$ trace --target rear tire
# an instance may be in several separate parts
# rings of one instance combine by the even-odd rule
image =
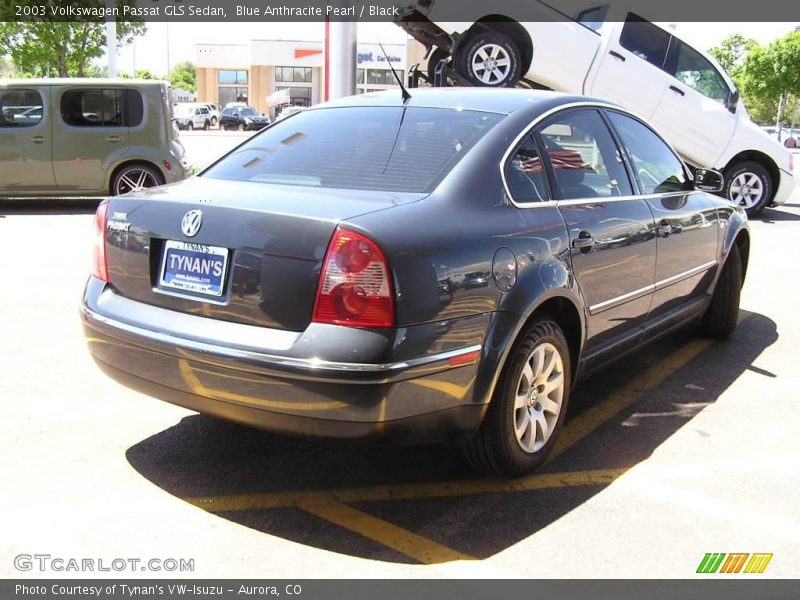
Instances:
[[[217,127],[218,122],[216,117],[212,117],[211,120],[211,127],[213,128]]]
[[[525,332],[513,348],[481,427],[475,436],[466,442],[463,449],[466,458],[473,467],[488,474],[512,476],[525,475],[542,464],[552,449],[567,412],[571,380],[571,366],[568,345],[560,327],[548,318],[538,318],[529,324]]]
[[[489,30],[479,32],[467,40],[458,51],[455,60],[456,71],[474,85],[488,87],[515,87],[522,75],[522,62],[520,49],[512,39],[501,33]]]
[[[140,190],[158,186],[164,183],[162,176],[152,167],[141,164],[130,164],[120,169],[114,177],[111,187],[111,194],[114,196]]]
[[[207,119],[204,123],[203,130],[208,131],[210,127],[210,123]]]
[[[243,132],[245,131],[245,127],[244,125],[240,123],[237,128],[238,131]]]
[[[731,248],[714,291],[711,302],[703,318],[703,329],[706,334],[713,337],[722,338],[730,336],[737,326],[741,291],[743,280],[741,259],[738,247],[735,242]]]
[[[192,122],[189,122],[187,126],[187,130],[190,131],[192,131],[194,127]]]
[[[724,197],[745,209],[749,218],[759,214],[769,202],[773,194],[773,188],[772,179],[766,168],[757,162],[749,161],[743,161],[734,164],[725,171]]]
[[[435,74],[435,70],[440,61],[446,59],[450,56],[449,52],[437,47],[431,54],[428,59],[427,74],[430,80],[430,85],[433,86]]]

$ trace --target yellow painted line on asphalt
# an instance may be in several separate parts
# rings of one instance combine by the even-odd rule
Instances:
[[[364,487],[320,490],[275,492],[260,494],[186,498],[187,502],[211,512],[223,512],[275,508],[300,507],[309,502],[328,500],[348,504],[352,503],[456,497],[488,493],[514,492],[593,485],[607,486],[625,472],[627,468],[597,470],[531,475],[516,479],[485,478],[474,480],[404,484],[393,484]]]
[[[680,348],[667,358],[648,370],[642,375],[634,378],[608,398],[589,408],[569,421],[559,435],[547,462],[552,461],[620,412],[635,402],[645,392],[658,386],[712,345],[713,341],[709,339],[697,339]]]
[[[383,520],[331,499],[316,499],[302,502],[297,506],[305,511],[399,552],[424,564],[432,564],[462,560],[474,560],[476,559]]]

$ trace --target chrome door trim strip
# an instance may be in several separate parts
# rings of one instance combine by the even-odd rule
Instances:
[[[656,291],[662,289],[699,273],[707,270],[717,265],[719,261],[715,260],[703,264],[691,269],[656,282],[655,287]]]

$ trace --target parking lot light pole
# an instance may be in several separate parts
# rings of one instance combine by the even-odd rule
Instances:
[[[326,27],[326,37],[325,48],[328,54],[325,58],[325,63],[327,70],[325,74],[326,88],[330,100],[353,95],[356,91],[356,83],[357,25],[356,21],[344,21],[330,20]]]
[[[107,59],[108,77],[112,78],[116,78],[118,74],[117,65],[117,42],[116,21],[115,17],[110,16],[105,24],[107,47]],[[106,6],[110,15],[114,7],[114,0],[106,0]]]

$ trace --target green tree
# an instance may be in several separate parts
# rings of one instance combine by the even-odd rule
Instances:
[[[196,82],[196,74],[195,65],[189,61],[185,61],[175,65],[169,75],[169,81],[173,87],[185,90],[194,93],[197,87]]]
[[[735,78],[738,69],[740,68],[747,53],[751,48],[758,45],[755,40],[746,37],[740,33],[736,33],[722,40],[719,45],[710,49],[709,52],[731,76]]]
[[[155,76],[152,72],[146,69],[137,69],[133,75],[126,73],[121,73],[120,76],[122,78],[129,79],[133,78],[138,79],[155,80],[160,78]]]
[[[85,76],[91,68],[91,61],[104,55],[106,44],[105,26],[103,22],[77,22],[73,21],[49,22],[32,20],[21,22],[12,21],[7,15],[5,20],[0,23],[0,54],[9,56],[18,70],[28,76]],[[135,37],[144,33],[145,27],[141,21],[117,21],[117,41],[120,46],[130,43]],[[105,0],[81,0],[73,3],[83,7],[105,7]],[[50,0],[46,0],[40,3],[49,13],[51,5],[61,5]],[[136,0],[116,0],[117,6],[134,4]],[[9,2],[0,14],[8,10]]]

